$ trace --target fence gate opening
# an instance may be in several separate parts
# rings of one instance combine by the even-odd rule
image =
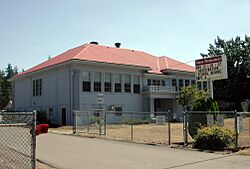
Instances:
[[[36,117],[35,112],[0,112],[0,168],[17,169],[35,169],[36,165],[35,149],[36,145],[35,146],[36,140],[35,131]]]

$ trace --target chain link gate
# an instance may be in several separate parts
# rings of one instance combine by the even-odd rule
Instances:
[[[15,169],[36,169],[36,158],[35,154],[36,148],[36,136],[35,132],[36,118],[36,112],[0,112],[0,168]]]

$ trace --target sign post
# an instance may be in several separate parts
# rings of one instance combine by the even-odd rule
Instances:
[[[217,56],[213,57],[210,57],[202,59],[199,59],[195,61],[195,66],[196,70],[195,75],[196,73],[196,79],[198,82],[209,81],[210,90],[209,88],[211,98],[213,98],[213,81],[216,80],[226,79],[228,78],[227,71],[227,60],[225,56]]]

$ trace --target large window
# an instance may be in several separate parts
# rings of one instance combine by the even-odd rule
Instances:
[[[201,82],[197,82],[197,87],[200,91],[202,89]]]
[[[121,74],[115,74],[114,76],[115,88],[115,92],[121,92]]]
[[[104,88],[105,92],[111,92],[111,73],[105,73],[104,82]]]
[[[190,80],[186,79],[185,82],[185,87],[190,86]]]
[[[184,86],[183,81],[183,79],[179,79],[179,90]]]
[[[161,80],[161,84],[162,86],[166,86],[166,81],[165,80]]]
[[[160,86],[161,81],[159,80],[153,79],[152,82],[153,85],[156,86],[154,85]]]
[[[90,76],[90,72],[84,71],[82,72],[83,84],[82,82],[83,86],[83,91],[89,91],[90,93],[91,89],[91,85]]]
[[[172,86],[176,87],[175,88],[176,91],[177,89],[177,83],[176,79],[172,79]]]
[[[134,89],[134,93],[140,93],[140,76],[138,75],[134,75],[134,86],[133,84]]]
[[[41,96],[42,94],[42,79],[35,79],[37,80],[33,80],[33,96]]]
[[[94,72],[94,92],[101,92],[101,73],[99,72]]]
[[[207,82],[203,82],[203,90],[207,90]]]
[[[124,90],[126,93],[130,93],[131,91],[131,82],[130,75],[126,75],[128,74],[124,75]]]
[[[151,79],[148,79],[147,81],[147,85],[150,86],[151,86]]]

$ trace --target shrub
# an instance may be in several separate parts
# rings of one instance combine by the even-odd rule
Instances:
[[[206,114],[197,114],[193,113],[188,115],[188,130],[191,137],[194,138],[197,133],[198,129],[202,127],[206,127],[207,125],[207,118]],[[198,100],[195,104],[193,110],[196,111],[219,111],[219,107],[217,101],[214,100],[210,98],[211,99],[203,100]]]
[[[223,150],[233,144],[234,138],[233,132],[231,130],[224,127],[214,126],[210,126],[212,127],[206,127],[199,129],[198,128],[198,133],[195,137],[194,140],[194,148],[197,148],[207,150]]]
[[[149,120],[137,119],[126,119],[122,121],[122,124],[131,125],[132,124],[136,125],[141,124],[149,124]]]

